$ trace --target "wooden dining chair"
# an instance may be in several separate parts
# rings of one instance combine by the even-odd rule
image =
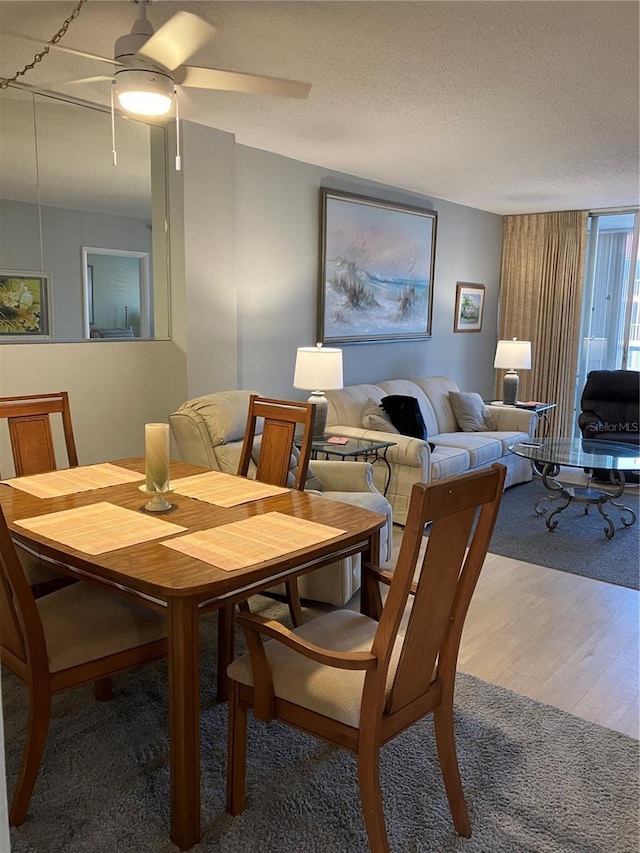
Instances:
[[[276,719],[356,754],[361,802],[371,853],[385,853],[389,850],[379,778],[379,747],[429,713],[433,714],[437,751],[455,829],[468,838],[471,830],[458,767],[454,733],[453,704],[457,656],[466,613],[487,552],[502,495],[506,468],[497,464],[485,470],[413,486],[407,521],[394,573],[365,565],[364,594],[378,620],[348,609],[329,611],[292,632],[276,621],[246,612],[239,613],[238,621],[245,630],[249,653],[235,660],[227,669],[232,686],[229,713],[227,811],[236,816],[245,808],[246,727],[248,707],[260,721]],[[419,566],[425,523],[432,522],[426,550]],[[389,586],[383,607],[379,583]],[[264,643],[261,634],[272,639]]]
[[[290,401],[262,397],[253,393],[249,398],[247,420],[237,473],[241,476],[248,476],[252,462],[255,467],[255,480],[282,487],[288,486],[303,491],[309,464],[315,415],[315,406],[306,402]],[[226,605],[218,610],[218,646],[224,659],[232,659],[234,655],[234,605]],[[297,582],[295,578],[285,583],[286,599],[293,625],[298,626],[304,621]],[[229,685],[226,673],[222,671],[217,673],[217,695],[220,700],[227,700],[229,692]],[[297,430],[303,429],[297,462],[294,453],[294,443]],[[259,447],[255,446],[259,418],[263,419]]]
[[[51,427],[51,415],[60,413],[69,467],[77,466],[78,462],[67,391],[58,393],[0,398],[0,418],[7,418],[16,477],[56,470],[57,466]]]
[[[283,487],[289,486],[304,491],[310,457],[316,406],[310,403],[266,398],[255,395],[250,395],[247,421],[238,470],[238,475],[247,476],[252,458],[256,455],[256,466],[255,479],[273,485]],[[303,616],[298,589],[297,579],[286,582],[287,602],[294,627],[302,624]],[[297,464],[293,458],[296,429],[302,430]],[[259,449],[254,448],[258,419],[263,419]],[[293,472],[293,483],[289,482]]]
[[[69,467],[77,467],[78,459],[73,432],[68,393],[63,391],[54,393],[0,398],[0,419],[7,419],[9,436],[16,477],[43,473],[57,469],[51,421],[51,415],[60,414]],[[38,561],[20,548],[19,555],[28,579],[37,596],[53,590],[68,582],[60,574],[40,565]]]
[[[111,696],[110,676],[125,669],[166,656],[166,631],[164,614],[80,581],[36,600],[20,563],[3,514],[0,509],[0,661],[27,685],[29,693],[28,721],[20,769],[9,811],[10,826],[18,826],[24,822],[46,744],[53,694],[86,683],[95,682],[96,699],[105,700]]]

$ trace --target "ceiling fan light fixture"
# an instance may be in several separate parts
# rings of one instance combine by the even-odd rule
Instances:
[[[129,112],[139,115],[152,116],[159,116],[168,113],[172,105],[174,90],[174,82],[172,78],[156,71],[150,71],[135,69],[124,69],[115,73],[115,93],[121,107]]]

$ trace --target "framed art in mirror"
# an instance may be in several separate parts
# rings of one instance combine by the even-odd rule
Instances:
[[[484,308],[485,286],[481,284],[458,282],[456,288],[456,299],[454,323],[454,332],[480,332],[482,328],[483,312]]]
[[[8,341],[42,339],[46,340],[51,338],[53,333],[51,303],[52,298],[51,285],[51,275],[42,272],[0,271],[0,341]]]
[[[430,338],[431,330],[437,215],[435,211],[322,188],[321,193],[321,240],[318,318],[318,340],[327,343],[386,342]]]

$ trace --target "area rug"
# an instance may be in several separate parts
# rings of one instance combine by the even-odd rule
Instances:
[[[638,741],[466,675],[459,675],[456,696],[456,724],[461,771],[473,830],[471,840],[461,839],[453,828],[438,767],[431,720],[422,721],[382,749],[381,773],[391,850],[400,853],[638,853]],[[176,853],[169,839],[166,682],[166,665],[159,663],[114,677],[114,697],[110,703],[94,703],[89,686],[55,696],[48,745],[25,825],[11,831],[12,853]],[[279,724],[266,726],[249,719],[248,809],[235,819],[224,812],[227,706],[214,700],[215,617],[202,624],[202,797],[203,835],[193,852],[249,853],[366,853],[368,847],[358,799],[355,763],[353,757]],[[2,679],[9,792],[17,774],[26,714],[26,690],[4,669]],[[279,615],[284,606],[266,603],[261,613]]]
[[[535,513],[533,507],[536,500],[549,493],[537,476],[532,482],[513,486],[505,490],[489,550],[493,553],[636,589],[640,589],[640,521],[628,528],[623,528],[618,513],[612,509],[609,513],[616,527],[614,537],[609,541],[604,534],[605,523],[596,506],[589,506],[589,513],[585,515],[585,504],[573,503],[554,518],[559,522],[554,531],[549,531],[543,518]],[[638,491],[625,494],[622,503],[634,510],[640,519]]]

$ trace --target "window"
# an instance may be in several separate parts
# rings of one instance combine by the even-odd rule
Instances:
[[[576,391],[576,408],[579,412],[579,402],[589,371],[601,369],[623,369],[640,370],[640,262],[639,247],[640,211],[593,213],[589,216],[581,330]]]

